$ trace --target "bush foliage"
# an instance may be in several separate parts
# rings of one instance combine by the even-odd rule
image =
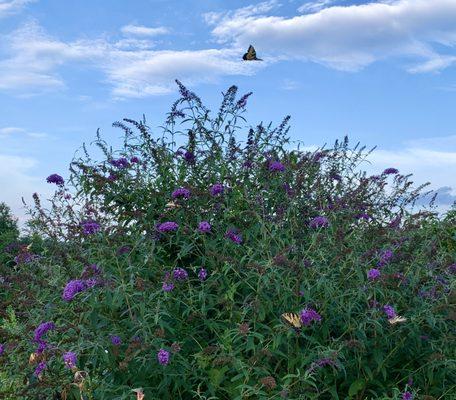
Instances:
[[[228,88],[218,112],[212,114],[195,94],[178,82],[180,93],[158,135],[144,121],[125,120],[112,124],[123,131],[123,146],[116,151],[100,136],[71,163],[69,181],[53,174],[47,180],[58,187],[48,209],[35,193],[29,226],[34,236],[32,246],[19,248],[14,265],[1,265],[1,394],[8,399],[263,399],[388,399],[407,398],[448,399],[456,397],[454,334],[455,308],[455,210],[442,219],[430,211],[412,211],[424,187],[415,188],[409,177],[392,168],[372,177],[361,170],[370,151],[345,139],[331,147],[308,152],[288,137],[288,116],[276,127],[261,124],[246,129],[243,115],[250,92],[237,100],[237,87]],[[285,323],[282,313],[297,313],[296,328]]]

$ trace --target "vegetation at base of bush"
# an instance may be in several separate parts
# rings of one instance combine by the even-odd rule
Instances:
[[[81,156],[72,161],[68,182],[55,173],[47,178],[57,189],[47,210],[36,194],[30,212],[31,247],[19,247],[15,263],[1,264],[0,394],[8,399],[140,399],[194,399],[438,399],[450,399],[456,397],[455,338],[455,208],[441,219],[432,211],[412,211],[425,185],[415,188],[409,177],[392,168],[370,177],[361,169],[370,152],[359,145],[351,146],[346,138],[332,147],[307,152],[288,138],[288,116],[277,128],[261,124],[245,129],[243,115],[250,92],[238,99],[235,85],[224,94],[220,109],[213,115],[195,94],[178,82],[181,97],[174,103],[159,134],[149,128],[145,121],[124,120],[113,124],[123,130],[123,147],[116,152],[97,134],[98,161],[85,145]],[[294,328],[286,323],[282,313],[296,313]]]

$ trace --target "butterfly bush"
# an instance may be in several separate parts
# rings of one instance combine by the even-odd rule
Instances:
[[[138,387],[144,399],[215,398],[219,399],[268,398],[311,399],[396,399],[424,396],[444,399],[456,378],[453,343],[456,236],[456,208],[440,217],[432,206],[416,207],[425,188],[392,167],[370,176],[363,171],[372,151],[345,138],[312,152],[291,137],[304,136],[297,126],[290,130],[290,117],[277,124],[247,123],[244,112],[251,93],[238,96],[236,85],[226,89],[220,106],[211,111],[196,94],[177,81],[180,97],[172,104],[164,122],[124,119],[112,125],[124,133],[123,141],[108,143],[98,131],[92,145],[82,145],[71,164],[68,179],[50,178],[56,189],[49,202],[34,193],[28,206],[31,249],[21,245],[8,247],[9,265],[0,264],[0,397],[15,399],[128,399]],[[288,327],[280,316],[292,312],[302,327]],[[32,262],[14,263],[14,258],[25,252],[35,255]]]

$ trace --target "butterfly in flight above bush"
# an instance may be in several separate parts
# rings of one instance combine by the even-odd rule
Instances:
[[[296,329],[300,329],[302,327],[302,323],[299,314],[292,312],[288,313],[283,313],[281,316],[282,322],[291,327]]]
[[[401,323],[407,321],[407,318],[406,318],[399,316],[395,316],[395,317],[388,319],[388,322],[392,325],[396,325],[394,324]]]
[[[250,45],[247,51],[243,56],[243,60],[250,61],[264,61],[261,59],[257,58],[255,49],[254,48],[252,45]]]

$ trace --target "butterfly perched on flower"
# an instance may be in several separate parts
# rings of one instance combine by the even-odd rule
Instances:
[[[257,58],[255,49],[254,48],[252,45],[250,45],[247,51],[243,56],[243,60],[250,61],[254,61],[252,60],[259,61],[264,61],[261,59]]]
[[[388,322],[392,325],[396,325],[394,324],[401,323],[407,321],[407,318],[396,315],[395,317],[388,319]]]
[[[301,318],[300,318],[299,314],[292,312],[282,313],[281,318],[282,322],[291,327],[296,329],[300,329],[302,326]]]

